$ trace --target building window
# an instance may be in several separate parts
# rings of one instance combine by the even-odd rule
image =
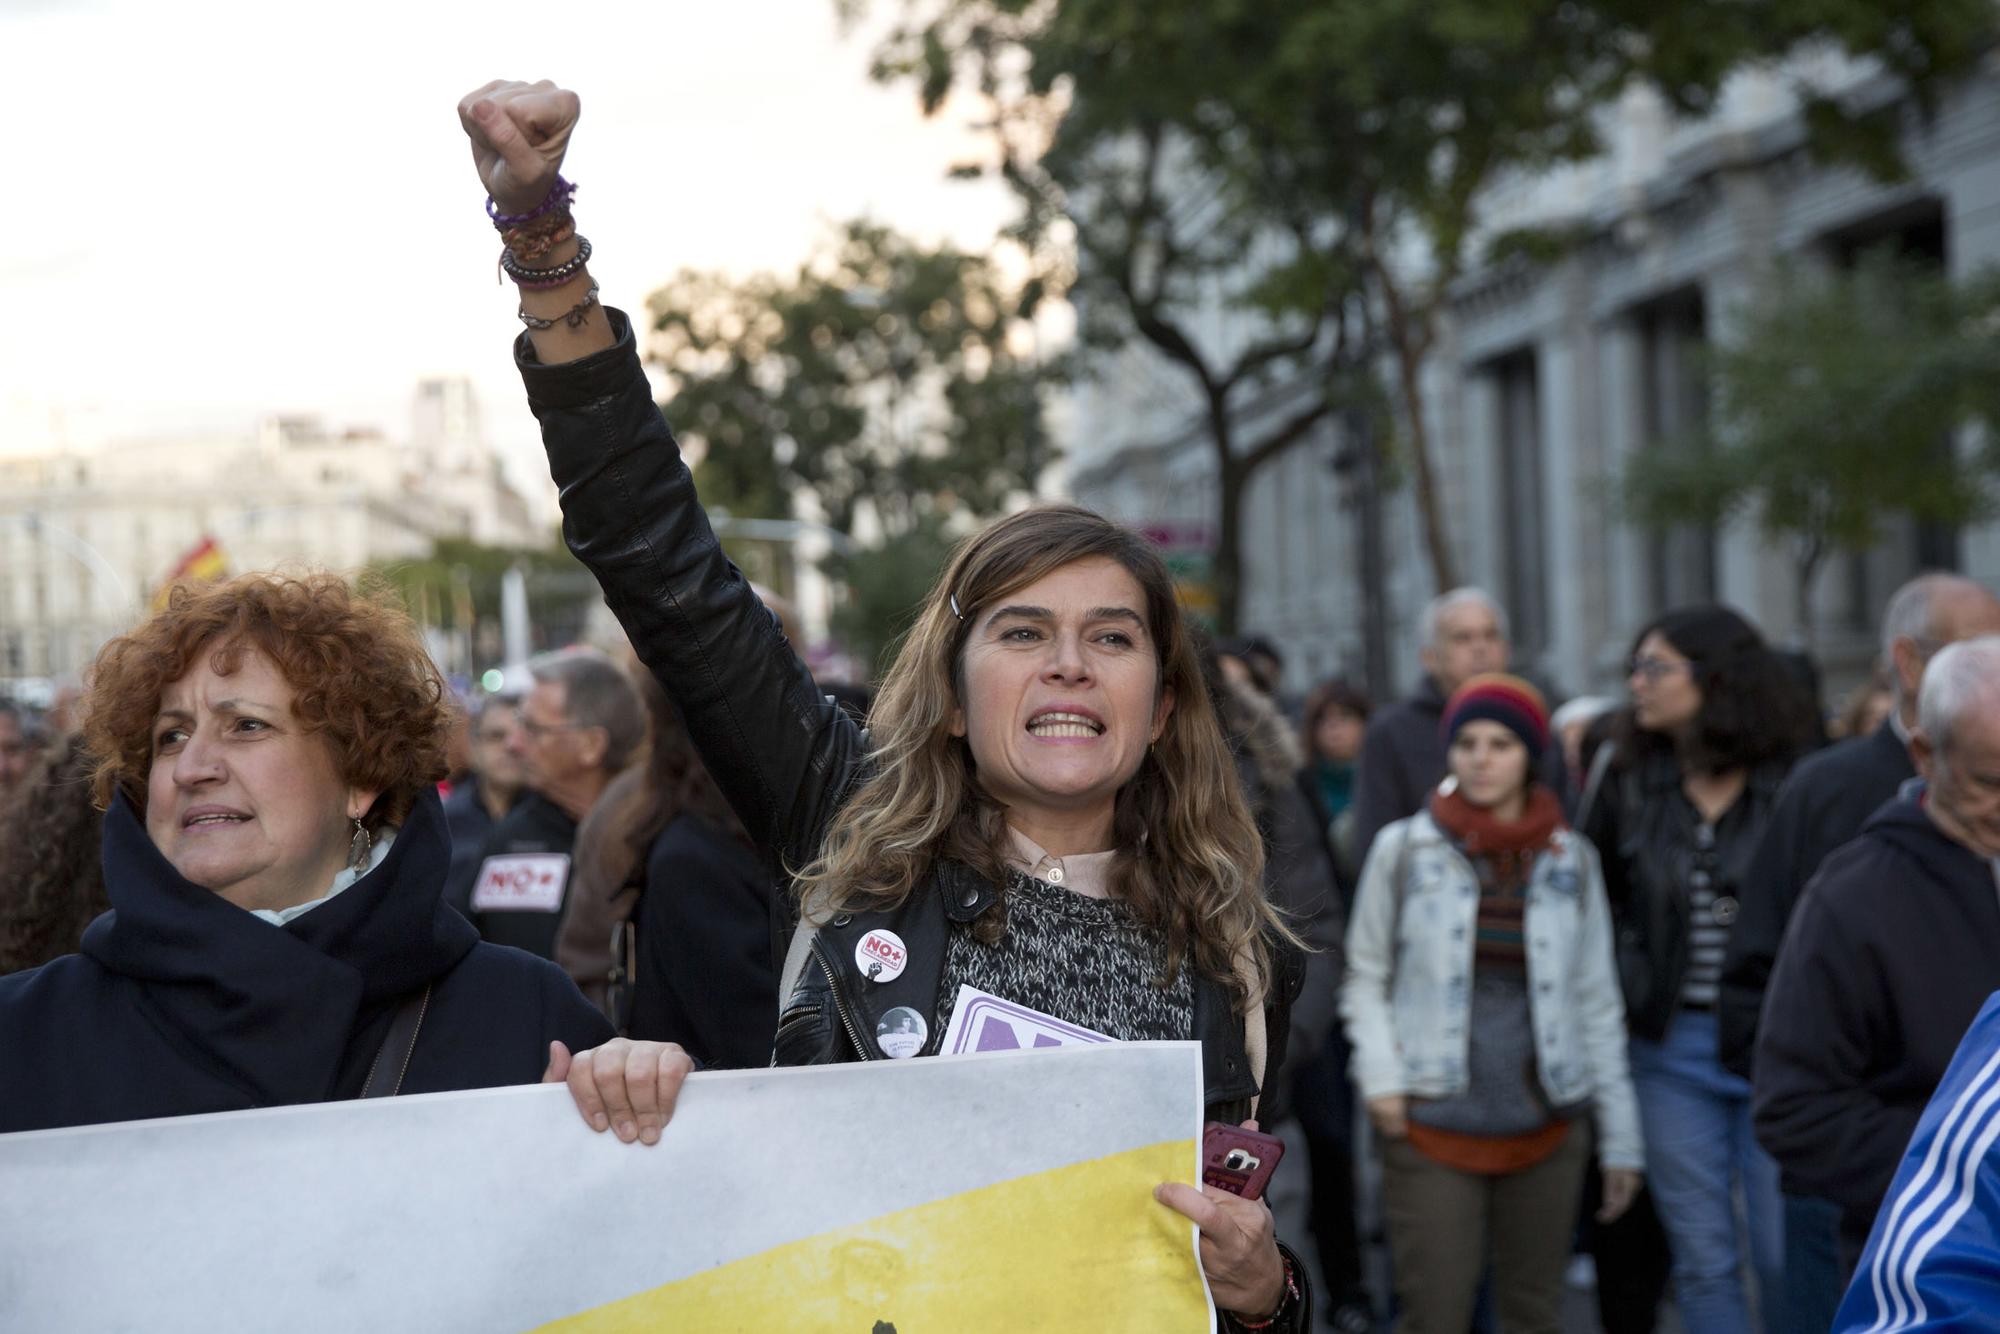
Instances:
[[[1963,564],[1962,537],[1957,527],[1931,522],[1909,522],[1903,526],[1900,545],[1892,542],[1889,568],[1872,567],[1866,553],[1848,553],[1848,595],[1844,613],[1849,628],[1859,633],[1871,632],[1883,604],[1904,579],[1924,570],[1960,570]],[[1916,265],[1943,271],[1948,264],[1948,236],[1943,202],[1936,198],[1920,198],[1822,237],[1820,251],[1837,269],[1852,270],[1865,255],[1885,250]],[[1929,466],[1948,469],[1959,466],[1953,441],[1947,436],[1938,440]]]
[[[1514,649],[1522,659],[1531,661],[1548,649],[1550,637],[1547,559],[1543,499],[1543,445],[1537,359],[1530,350],[1504,357],[1491,366],[1497,391],[1498,422],[1494,500],[1498,508],[1494,520],[1500,539],[1502,586],[1498,591],[1508,611]]]
[[[1688,290],[1654,301],[1633,312],[1640,348],[1642,449],[1695,449],[1708,420],[1709,394],[1701,362],[1706,340],[1705,308],[1698,291]],[[1715,601],[1718,587],[1718,543],[1715,528],[1704,525],[1686,525],[1646,535],[1646,594],[1651,611],[1656,614],[1676,606]]]

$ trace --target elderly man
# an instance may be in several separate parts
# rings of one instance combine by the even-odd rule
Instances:
[[[521,700],[507,745],[530,790],[495,827],[486,842],[470,895],[471,917],[485,939],[552,958],[567,896],[572,854],[578,826],[612,780],[630,762],[648,734],[643,705],[629,678],[606,655],[590,650],[573,650],[537,659],[529,665],[533,686]]]
[[[1928,662],[1948,644],[2000,633],[2000,599],[1976,582],[1954,574],[1926,574],[1901,587],[1888,602],[1882,625],[1883,656],[1891,665],[1895,705],[1888,720],[1871,735],[1847,740],[1800,762],[1787,779],[1744,883],[1740,918],[1730,936],[1718,1007],[1722,1058],[1734,1071],[1747,1077],[1763,995],[1791,912],[1806,884],[1832,851],[1859,834],[1868,817],[1916,773],[1907,746],[1917,719],[1919,690]]]
[[[1461,683],[1475,675],[1507,670],[1510,654],[1505,614],[1497,602],[1481,589],[1465,587],[1444,594],[1427,605],[1421,621],[1424,635],[1420,656],[1425,676],[1412,695],[1378,711],[1370,721],[1358,760],[1352,834],[1355,858],[1363,860],[1377,833],[1388,824],[1417,813],[1445,772],[1445,746],[1440,728],[1444,704]]]
[[[1957,575],[1933,573],[1909,581],[1892,596],[1882,618],[1882,655],[1891,666],[1894,703],[1889,719],[1870,736],[1852,738],[1799,763],[1786,781],[1744,880],[1740,917],[1729,937],[1718,1001],[1721,1058],[1730,1069],[1748,1078],[1763,997],[1789,918],[1805,885],[1833,851],[1859,834],[1868,818],[1916,773],[1907,746],[1917,719],[1918,692],[1929,660],[1947,644],[2000,632],[2000,601],[1978,583]],[[1843,1283],[1836,1243],[1839,1213],[1832,1204],[1787,1192],[1786,1209],[1787,1308],[1800,1317],[1799,1326],[1823,1329],[1831,1325]]]
[[[1910,749],[1921,779],[1871,817],[1859,837],[1829,857],[1802,896],[1771,978],[1755,1054],[1754,1119],[1759,1140],[1781,1165],[1789,1192],[1832,1201],[1841,1208],[1841,1247],[1848,1264],[1858,1255],[1904,1147],[1970,1023],[2000,981],[2000,690],[2000,635],[1943,648],[1925,671]]]

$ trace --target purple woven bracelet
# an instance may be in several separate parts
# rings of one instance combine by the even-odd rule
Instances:
[[[485,205],[489,218],[500,231],[527,223],[569,204],[578,187],[558,174],[548,196],[534,209],[526,213],[515,215],[498,214],[496,201],[489,195]]]

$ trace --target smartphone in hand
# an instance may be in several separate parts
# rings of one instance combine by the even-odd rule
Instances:
[[[1212,1121],[1205,1124],[1202,1155],[1202,1179],[1206,1183],[1253,1201],[1259,1198],[1284,1153],[1284,1144],[1277,1137],[1237,1126]]]

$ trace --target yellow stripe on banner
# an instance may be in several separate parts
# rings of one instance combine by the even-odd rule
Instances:
[[[1169,1141],[984,1187],[800,1240],[541,1327],[534,1334],[655,1334],[660,1331],[824,1331],[831,1334],[1016,1334],[1021,1331],[1077,1329],[1155,1334],[1206,1334],[1211,1324],[1186,1220],[1153,1200],[1151,1190],[1162,1180],[1188,1180],[1194,1144]]]

